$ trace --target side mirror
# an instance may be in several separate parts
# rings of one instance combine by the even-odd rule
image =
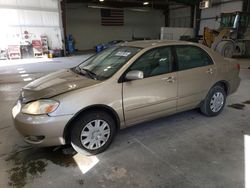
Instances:
[[[144,77],[144,73],[142,71],[136,70],[132,70],[134,71],[130,71],[126,74],[125,78],[128,80],[137,80],[145,78]]]

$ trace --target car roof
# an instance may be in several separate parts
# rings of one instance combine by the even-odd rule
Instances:
[[[198,45],[195,43],[184,41],[168,40],[142,40],[140,41],[134,41],[121,43],[120,46],[129,46],[143,48],[155,47],[159,46],[170,45],[184,45],[182,44],[186,45],[189,44]]]

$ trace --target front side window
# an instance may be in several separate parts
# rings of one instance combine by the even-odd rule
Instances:
[[[175,47],[178,61],[178,69],[180,70],[184,70],[199,67],[205,66],[213,64],[212,60],[206,52],[198,47],[194,46],[182,45],[184,46],[177,46]]]
[[[123,47],[115,46],[117,47],[112,47],[97,54],[93,56],[78,66],[79,67],[79,71],[81,71],[89,73],[89,75],[95,79],[100,80],[104,80],[109,78],[119,70],[123,65],[127,63],[127,61],[131,58],[141,50],[141,48],[131,47]]]
[[[173,71],[173,58],[171,50],[171,47],[160,47],[162,48],[157,48],[146,52],[134,62],[132,66],[128,69],[131,70],[139,70],[143,72],[144,74],[144,78],[168,73]]]

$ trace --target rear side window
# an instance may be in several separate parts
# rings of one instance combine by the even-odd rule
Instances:
[[[130,68],[130,70],[138,70],[143,71],[144,74],[144,78],[159,75],[169,73],[173,71],[173,59],[171,47],[160,47],[162,48],[158,48],[145,52],[139,59],[138,58]]]
[[[199,67],[205,66],[213,64],[212,60],[206,52],[200,48],[195,46],[188,46],[184,45],[182,46],[177,46],[175,47],[178,60],[178,69],[180,70],[184,70]]]

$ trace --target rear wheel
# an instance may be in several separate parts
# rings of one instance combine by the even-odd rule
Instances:
[[[85,116],[80,117],[75,123],[71,131],[71,144],[74,149],[78,152],[87,155],[94,155],[102,152],[108,148],[108,147],[111,143],[115,135],[116,129],[115,122],[111,116],[107,113],[106,112],[94,111],[90,111],[92,112],[87,112]]]
[[[248,41],[245,41],[245,48],[246,50],[245,55],[246,57],[250,57],[250,40],[246,40]]]
[[[234,50],[234,46],[232,42],[228,41],[222,41],[217,45],[216,49],[217,53],[218,51],[222,56],[230,58],[233,56]]]
[[[200,108],[202,113],[208,116],[215,116],[219,114],[223,109],[225,105],[226,99],[226,93],[223,87],[219,86],[214,86],[209,92],[206,98],[202,104]]]

